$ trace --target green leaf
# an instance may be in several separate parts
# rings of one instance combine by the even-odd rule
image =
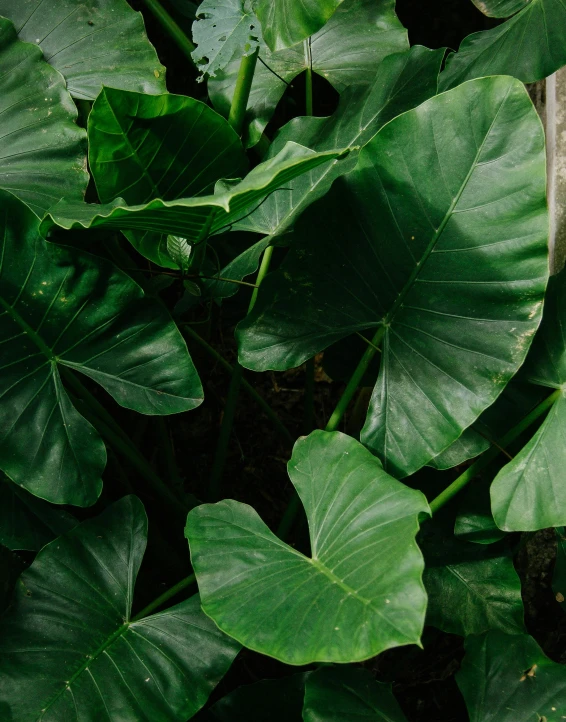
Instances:
[[[465,641],[466,653],[460,670],[456,675],[456,680],[465,699],[471,722],[562,722],[566,713],[566,667],[556,663],[547,658],[533,638],[527,635],[508,635],[494,631],[480,637],[470,637]]]
[[[515,457],[497,475],[491,487],[492,511],[498,527],[506,531],[531,531],[566,524],[566,492],[563,481],[563,472],[566,461],[565,439],[566,419],[566,398],[563,392],[552,407],[543,423],[531,439]],[[566,312],[566,270],[550,279],[545,304],[543,320],[521,374],[539,386],[557,389],[566,389],[566,340],[563,329],[563,322]]]
[[[146,546],[147,519],[142,503],[135,497],[129,496],[112,505],[99,516],[85,522],[44,548],[29,569],[22,574],[13,603],[1,622],[0,645],[0,684],[2,700],[9,705],[13,719],[19,722],[61,722],[73,719],[96,722],[104,719],[131,722],[165,720],[184,722],[201,708],[234,659],[240,646],[220,632],[200,610],[198,595],[162,612],[133,622],[130,615],[135,582]]]
[[[77,520],[70,514],[64,510],[53,506],[27,492],[13,483],[4,475],[0,475],[0,543],[13,550],[20,550],[37,551],[50,541],[77,525]]]
[[[249,275],[254,273],[258,269],[263,251],[271,244],[271,238],[265,237],[252,244],[230,261],[222,268],[213,267],[210,275],[212,276],[240,281]],[[240,287],[238,284],[209,279],[203,279],[203,284],[208,290],[209,297],[219,302],[223,299],[235,295]],[[238,234],[234,232],[224,234],[230,238]]]
[[[39,45],[46,60],[64,76],[69,91],[74,98],[94,100],[103,85],[149,93],[165,92],[165,71],[147,38],[141,13],[135,13],[125,0],[24,0],[0,0],[0,13],[13,21],[20,39]]]
[[[376,682],[374,676],[369,670],[352,667],[324,667],[307,676],[303,714],[303,722],[340,722],[358,720],[362,722],[406,722],[406,718],[392,693],[390,686]]]
[[[290,121],[279,133],[270,148],[270,155],[278,154],[286,142],[293,140],[321,152],[337,147],[361,147],[367,144],[383,126],[393,118],[425,101],[436,93],[438,74],[444,51],[432,51],[416,45],[410,51],[389,55],[379,66],[372,84],[362,92],[355,87],[342,93],[337,111],[328,118],[301,117]],[[330,163],[285,185],[291,190],[278,192],[264,202],[252,215],[241,222],[237,227],[264,234],[279,235],[289,229],[306,207],[326,193],[335,179],[355,167],[357,153],[353,152],[343,164]]]
[[[496,525],[491,512],[490,498],[489,493],[490,479],[477,479],[465,489],[460,502],[459,511],[454,524],[454,534],[458,539],[479,544],[492,544],[502,539],[506,535]]]
[[[488,17],[502,18],[506,18],[512,15],[522,9],[533,0],[473,0],[474,3],[479,10]]]
[[[155,96],[104,88],[94,104],[88,120],[89,148],[89,162],[101,203],[108,203],[121,196],[128,205],[143,204],[157,198],[168,200],[214,192],[214,185],[219,178],[240,176],[247,168],[247,159],[239,137],[225,119],[202,102],[183,96],[170,94]],[[126,231],[125,235],[141,254],[159,265],[175,269],[182,266],[171,255],[167,238],[157,233]]]
[[[156,199],[146,204],[129,206],[122,198],[106,205],[77,203],[61,201],[52,211],[41,227],[44,235],[53,223],[67,229],[76,228],[105,227],[136,230],[148,230],[182,237],[195,245],[240,219],[247,209],[300,174],[311,171],[324,163],[347,155],[348,150],[333,150],[318,153],[290,141],[276,156],[255,167],[241,182],[230,184],[216,184],[216,194],[168,201]]]
[[[505,22],[491,29],[474,33],[463,40],[457,53],[450,54],[439,80],[439,89],[443,91],[456,86],[465,81],[487,75],[511,75],[526,83],[538,81],[552,74],[566,63],[566,45],[564,41],[566,30],[566,7],[563,0],[531,0],[523,9]]]
[[[76,126],[77,111],[60,74],[45,62],[39,49],[33,45],[19,41],[11,21],[0,17],[0,111],[2,118],[0,129],[0,187],[10,191],[24,202],[40,217],[63,197],[82,200],[87,185],[85,132]]]
[[[194,42],[197,46],[192,56],[203,75],[207,74],[213,77],[228,64],[232,57],[237,56],[240,60],[243,55],[251,55],[258,46],[261,29],[252,7],[252,0],[205,0],[200,4],[192,29]]]
[[[192,247],[185,239],[177,236],[167,236],[167,252],[171,259],[179,269],[183,270],[188,268]]]
[[[252,313],[238,325],[239,361],[244,367],[256,370],[293,368],[349,334],[376,326],[383,341],[381,368],[362,435],[362,442],[382,459],[387,472],[408,476],[446,448],[494,401],[521,365],[539,323],[548,270],[546,188],[544,138],[539,118],[522,84],[506,76],[475,80],[434,98],[389,122],[361,152],[356,170],[337,180],[327,195],[303,215],[295,229],[293,246],[280,269],[266,277]]]
[[[449,633],[465,636],[482,633],[494,628],[511,634],[524,632],[523,611],[520,580],[514,568],[512,557],[503,546],[483,546],[459,540],[440,528],[438,524],[430,524],[422,529],[420,542],[425,558],[425,572],[423,577],[428,596],[427,623]]]
[[[310,39],[310,59],[302,44],[273,54],[260,36],[259,49],[260,60],[256,66],[246,112],[247,130],[244,134],[246,145],[253,146],[258,142],[278,103],[292,80],[308,68],[312,58],[312,70],[329,82],[340,94],[350,85],[361,86],[371,85],[379,65],[388,54],[408,50],[407,33],[395,15],[395,0],[344,0],[328,23]],[[208,78],[208,88],[211,101],[221,114],[227,117],[235,90],[241,58],[238,53],[229,63],[212,78]]]
[[[552,587],[557,600],[563,607],[566,611],[566,528],[562,527],[555,530],[557,539],[557,551],[552,583]]]
[[[2,402],[0,418],[0,467],[15,482],[36,495],[53,502],[87,506],[95,502],[101,491],[100,475],[105,465],[105,446],[91,425],[75,410],[63,387],[60,368],[64,367],[85,374],[105,388],[121,406],[146,414],[171,414],[191,409],[202,403],[202,387],[180,333],[162,305],[144,296],[139,286],[110,263],[79,250],[47,243],[38,234],[36,217],[11,195],[2,192],[0,271],[0,339],[3,349],[0,383]]]
[[[296,45],[321,29],[330,19],[343,0],[275,0],[256,0],[255,5],[257,16],[261,23],[263,36],[267,44],[272,51],[278,51]]]
[[[350,662],[364,660],[394,646],[419,642],[427,600],[421,581],[422,557],[414,541],[419,513],[428,513],[428,505],[420,492],[410,489],[383,472],[380,462],[355,440],[343,434],[316,431],[296,442],[288,472],[305,508],[309,524],[312,558],[306,557],[274,536],[251,507],[231,500],[195,508],[188,514],[186,532],[205,613],[224,631],[249,648],[289,664],[302,665],[317,661]]]

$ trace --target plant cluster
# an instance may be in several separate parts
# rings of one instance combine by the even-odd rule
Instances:
[[[176,1],[178,23],[157,0],[143,2],[192,63],[204,100],[166,92],[165,71],[145,33],[142,17],[123,0],[0,0],[0,548],[3,615],[0,620],[0,722],[182,722],[186,720],[344,722],[413,719],[405,698],[380,661],[427,644],[433,630],[465,640],[451,651],[459,698],[472,722],[557,722],[566,718],[566,656],[547,657],[526,625],[517,560],[536,531],[551,528],[556,606],[566,597],[566,394],[566,270],[550,277],[544,129],[524,83],[538,82],[566,64],[566,6],[562,0],[472,0],[495,26],[465,38],[458,51],[411,46],[391,0],[205,0],[198,5]],[[267,524],[231,487],[227,458],[238,402],[258,405],[267,434],[278,434],[289,451],[288,472],[293,491],[284,514]],[[180,414],[194,415],[205,395],[193,356],[230,372],[230,383],[206,489],[180,472],[180,458],[199,453],[181,433]],[[296,438],[243,371],[285,373],[299,366],[305,374],[305,436]],[[240,686],[227,681],[237,654],[280,662],[276,674]],[[305,113],[276,129],[277,106],[291,84],[305,81]],[[334,408],[316,429],[312,392],[322,363],[331,379]],[[237,362],[224,359],[212,340],[227,307],[236,321]],[[160,565],[175,557],[189,574],[165,591],[159,589]],[[330,116],[313,116],[322,77],[340,96]],[[157,456],[148,454],[140,421],[150,418]],[[140,566],[145,580],[140,594],[134,594]],[[268,490],[284,499],[289,490]]]

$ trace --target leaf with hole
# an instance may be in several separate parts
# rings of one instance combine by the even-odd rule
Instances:
[[[267,276],[252,313],[237,326],[240,364],[254,370],[293,368],[350,333],[375,327],[374,343],[383,342],[380,372],[360,440],[382,459],[387,472],[404,477],[414,472],[454,442],[497,397],[522,364],[540,320],[548,266],[544,137],[538,116],[522,84],[506,76],[475,80],[430,100],[389,122],[361,152],[356,170],[336,181],[328,194],[304,214],[295,228],[293,247],[279,270]]]
[[[73,719],[96,722],[104,718],[124,722],[184,721],[201,708],[216,685],[225,674],[239,650],[239,645],[221,633],[201,611],[197,595],[162,612],[136,620],[131,617],[134,586],[146,547],[147,519],[143,506],[135,496],[128,496],[115,503],[98,516],[83,523],[44,548],[20,578],[14,600],[0,623],[0,687],[2,700],[8,705],[13,719],[22,722],[60,722]]]

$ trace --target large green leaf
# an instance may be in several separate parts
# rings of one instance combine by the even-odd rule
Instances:
[[[451,534],[445,533],[436,523],[422,529],[420,542],[426,561],[424,581],[428,596],[427,623],[449,633],[465,636],[482,633],[494,629],[512,634],[524,632],[523,611],[520,580],[514,568],[512,557],[503,545],[484,546],[458,540]]]
[[[77,520],[70,514],[59,507],[55,507],[31,494],[10,481],[6,476],[0,474],[0,543],[13,550],[22,550],[37,551],[56,537],[77,525]]]
[[[566,611],[566,527],[556,528],[557,551],[555,565],[553,574],[552,585],[557,601],[561,604]]]
[[[139,286],[110,263],[78,250],[46,243],[38,234],[36,217],[10,194],[2,192],[0,225],[2,238],[0,254],[0,341],[3,351],[0,373],[0,467],[13,480],[36,495],[53,502],[84,506],[94,503],[101,490],[100,476],[105,464],[104,444],[90,424],[75,410],[61,383],[61,366],[85,374],[101,385],[123,406],[145,414],[171,414],[191,409],[202,403],[202,387],[180,333],[161,304],[144,296]]]
[[[460,671],[455,675],[458,685],[465,699],[471,722],[562,722],[566,714],[566,667],[556,663],[547,658],[533,638],[527,635],[506,635],[500,632],[492,632],[479,637],[470,637],[465,641],[466,653]]]
[[[544,136],[538,116],[522,84],[508,76],[478,79],[432,99],[389,122],[361,152],[356,170],[335,182],[328,194],[304,214],[295,228],[293,247],[279,270],[266,278],[252,313],[237,328],[240,364],[254,370],[294,368],[334,342],[355,332],[377,327],[384,341],[380,372],[362,434],[362,441],[383,460],[387,472],[408,476],[446,448],[496,399],[523,361],[540,319],[548,266]]]
[[[502,18],[506,18],[512,15],[522,9],[533,0],[473,0],[474,3],[482,13],[490,17]]]
[[[141,14],[134,12],[125,0],[0,0],[0,14],[12,19],[20,39],[39,45],[47,61],[64,76],[69,91],[74,98],[94,100],[103,85],[150,93],[165,92],[165,71],[146,35]]]
[[[170,94],[155,96],[104,88],[93,105],[88,122],[89,144],[89,163],[96,185],[100,201],[105,204],[120,196],[130,205],[147,203],[155,198],[166,200],[213,193],[217,179],[240,177],[247,169],[247,159],[239,137],[225,119],[203,103],[188,97]],[[179,267],[167,249],[167,238],[154,232],[129,232],[125,234],[138,251],[157,264],[171,268]]]
[[[146,204],[130,206],[120,198],[106,205],[77,203],[61,201],[52,211],[42,228],[45,233],[53,223],[65,228],[110,227],[124,229],[153,231],[182,237],[195,245],[239,220],[249,208],[299,175],[337,158],[347,155],[348,151],[331,150],[319,153],[290,141],[276,156],[257,166],[240,182],[217,184],[215,194],[169,201],[156,199]]]
[[[213,689],[228,669],[239,649],[239,645],[221,633],[201,611],[197,595],[163,612],[135,621],[131,619],[134,585],[146,546],[147,520],[143,506],[136,497],[129,496],[112,505],[99,516],[80,525],[44,548],[29,569],[20,578],[13,603],[0,623],[0,697],[9,707],[14,722],[67,722],[71,720],[125,722],[185,721],[202,707]]]
[[[395,12],[395,0],[344,0],[328,23],[310,39],[310,57],[301,44],[272,54],[260,35],[259,44],[259,60],[255,70],[246,112],[247,130],[244,137],[247,145],[252,146],[258,142],[277,105],[290,82],[312,64],[312,71],[329,81],[340,94],[350,85],[363,86],[372,84],[380,62],[388,55],[408,49],[407,33],[397,18]],[[227,117],[235,90],[241,58],[237,54],[225,67],[208,80],[209,95],[215,107]]]
[[[552,407],[542,425],[518,454],[499,472],[491,486],[492,511],[498,527],[507,531],[531,531],[566,524],[566,489],[563,482],[564,466],[566,462],[566,398],[564,390]],[[563,332],[566,315],[566,270],[551,278],[547,293],[542,323],[524,367],[523,374],[533,383],[551,389],[566,389],[566,337]]]
[[[566,45],[564,41],[566,30],[566,6],[562,0],[531,0],[523,9],[505,22],[491,29],[472,34],[463,40],[457,53],[452,54],[447,58],[446,66],[439,79],[439,90],[446,90],[470,79],[494,74],[511,75],[526,83],[538,81],[553,73],[566,63]]]
[[[281,130],[270,148],[270,155],[278,154],[286,142],[294,140],[321,152],[337,147],[361,147],[367,144],[380,128],[393,118],[425,101],[436,93],[438,74],[444,51],[432,51],[420,46],[414,46],[410,51],[388,55],[379,66],[372,84],[362,92],[355,87],[343,92],[336,112],[328,118],[303,117],[294,119]],[[337,177],[349,171],[355,166],[357,154],[353,152],[345,164],[330,163],[285,185],[289,190],[280,192],[269,198],[253,213],[237,226],[264,234],[277,235],[284,233],[295,221],[308,205],[325,194]]]
[[[406,718],[393,695],[390,686],[376,682],[374,676],[369,670],[353,667],[323,667],[307,677],[305,688],[305,697],[303,713],[304,722],[362,722],[406,722]]]
[[[0,112],[2,119],[0,126],[0,187],[10,191],[22,200],[40,217],[63,197],[81,200],[87,185],[85,132],[74,124],[78,113],[67,91],[62,76],[45,62],[39,49],[33,45],[19,41],[11,21],[0,17]]]
[[[231,500],[195,508],[188,515],[186,531],[204,611],[226,632],[248,647],[290,664],[301,665],[316,661],[350,662],[366,659],[394,646],[419,642],[427,599],[421,581],[423,559],[414,541],[418,515],[429,510],[423,495],[401,484],[384,472],[379,461],[354,439],[343,434],[316,431],[296,442],[288,472],[305,508],[309,524],[312,558],[306,557],[274,536],[251,507]]]
[[[275,0],[255,0],[255,10],[261,23],[264,40],[272,51],[282,50],[301,42],[321,29],[328,21],[342,2],[342,0]]]

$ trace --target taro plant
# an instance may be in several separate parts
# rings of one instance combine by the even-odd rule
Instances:
[[[473,722],[554,722],[566,718],[566,655],[559,643],[566,593],[566,494],[563,478],[566,420],[566,270],[549,277],[549,232],[545,132],[525,84],[541,81],[565,64],[566,9],[561,0],[473,0],[490,26],[463,39],[458,50],[411,45],[392,0],[203,0],[201,4],[144,0],[150,33],[160,46],[173,41],[198,90],[194,97],[167,92],[165,70],[146,34],[143,17],[123,0],[0,0],[0,346],[0,607],[0,721],[5,722],[300,721],[468,719]]]

